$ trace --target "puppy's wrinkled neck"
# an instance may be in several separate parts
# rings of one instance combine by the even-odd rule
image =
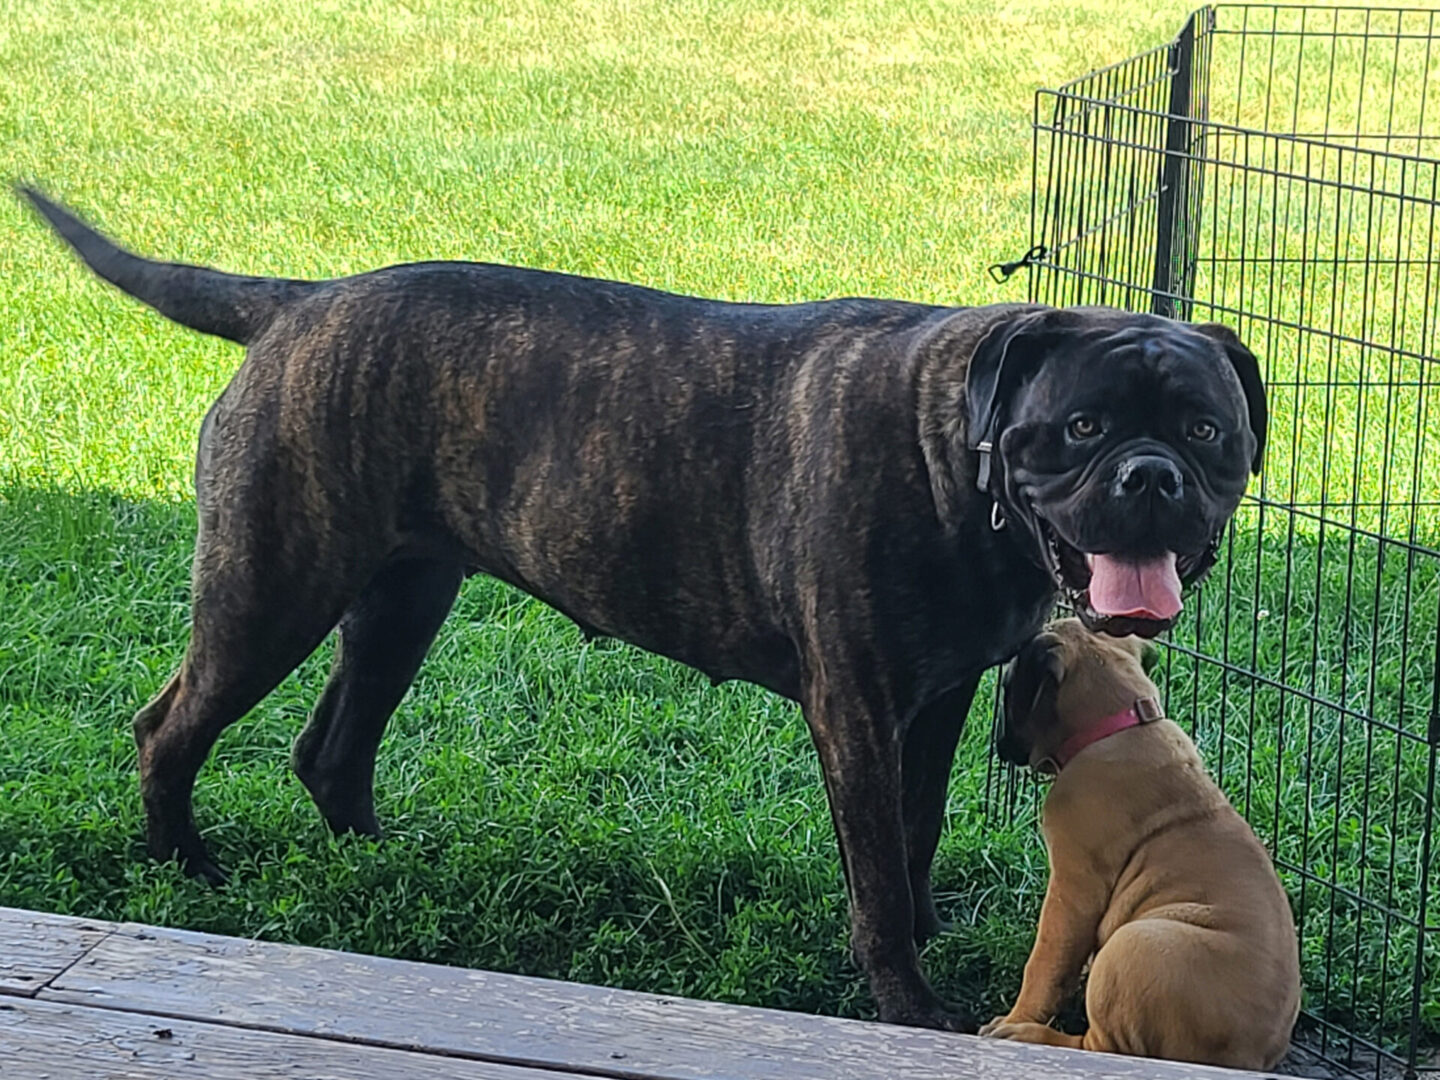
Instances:
[[[1037,762],[1060,762],[1074,756],[1073,746],[1100,738],[1100,730],[1113,726],[1143,699],[1157,704],[1144,706],[1147,716],[1152,707],[1158,711],[1159,691],[1144,672],[1139,661],[1107,642],[1081,638],[1071,645],[1072,655],[1067,665],[1066,675],[1055,693],[1055,713],[1057,721],[1043,739],[1039,739],[1032,757],[1032,767]]]
[[[1163,709],[1155,697],[1146,696],[1138,699],[1130,706],[1109,715],[1078,731],[1059,747],[1051,757],[1042,763],[1042,771],[1057,774],[1086,749],[1112,736],[1128,730],[1135,729],[1165,718]]]

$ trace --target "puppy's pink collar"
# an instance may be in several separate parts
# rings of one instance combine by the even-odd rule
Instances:
[[[1091,745],[1121,731],[1147,724],[1163,718],[1164,712],[1157,700],[1149,696],[1138,699],[1131,707],[1103,719],[1085,730],[1070,737],[1053,756],[1043,760],[1038,765],[1042,770],[1057,773],[1079,753]]]

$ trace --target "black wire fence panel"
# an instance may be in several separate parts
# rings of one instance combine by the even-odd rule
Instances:
[[[1269,393],[1271,428],[1264,468],[1229,530],[1217,568],[1170,635],[1162,671],[1169,713],[1192,731],[1220,783],[1273,854],[1297,914],[1306,987],[1303,1033],[1320,1055],[1364,1075],[1440,1070],[1440,898],[1429,895],[1436,876],[1435,789],[1440,726],[1437,671],[1440,609],[1440,10],[1224,5],[1197,10],[1173,42],[1036,96],[1031,253],[1024,258],[1032,300],[1060,305],[1101,304],[1232,326],[1261,359]],[[997,813],[1033,813],[1036,791],[1012,774],[993,767],[987,797]]]

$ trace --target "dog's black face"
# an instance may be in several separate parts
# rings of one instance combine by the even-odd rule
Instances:
[[[995,447],[991,489],[1010,527],[1024,530],[1036,557],[1087,627],[1113,634],[1152,637],[1170,626],[1180,610],[1182,590],[1202,578],[1214,563],[1221,533],[1243,495],[1250,472],[1259,470],[1267,423],[1265,396],[1255,357],[1225,327],[1188,325],[1161,318],[1099,309],[1067,309],[1031,315],[993,334],[977,349],[966,388],[973,443],[986,428]]]

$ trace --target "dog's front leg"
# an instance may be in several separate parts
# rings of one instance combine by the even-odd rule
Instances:
[[[1050,877],[1033,948],[1025,966],[1020,994],[1009,1013],[990,1022],[981,1029],[981,1035],[999,1034],[998,1027],[1031,1023],[1047,1025],[1076,988],[1084,966],[1095,948],[1098,929],[1108,904],[1110,889],[1084,861],[1057,858],[1052,844]]]
[[[974,1019],[949,1006],[929,985],[921,972],[914,936],[914,910],[908,871],[901,794],[901,746],[897,724],[883,711],[868,712],[859,704],[860,696],[835,692],[833,687],[817,691],[805,703],[806,720],[821,759],[832,818],[840,846],[849,895],[853,950],[868,979],[881,1021],[954,1030],[974,1030]]]

